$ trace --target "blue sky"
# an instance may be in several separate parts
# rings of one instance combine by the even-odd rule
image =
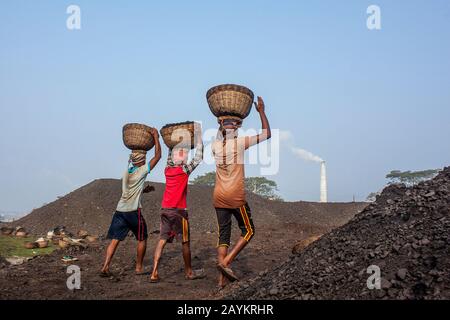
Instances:
[[[204,127],[215,127],[215,121],[206,104],[205,93],[209,87],[222,83],[242,83],[264,98],[272,127],[291,132],[298,147],[311,151],[327,161],[329,201],[363,200],[371,191],[378,191],[386,182],[384,175],[392,169],[413,170],[444,167],[450,163],[449,137],[450,99],[450,2],[444,0],[422,1],[331,1],[144,1],[120,2],[104,1],[2,1],[0,5],[0,141],[2,182],[0,186],[0,211],[27,211],[98,178],[119,178],[126,165],[128,153],[121,141],[121,126],[128,122],[143,122],[159,128],[166,123],[194,119],[203,121]],[[281,195],[288,200],[319,200],[319,164],[293,157],[288,148],[281,146],[280,172],[271,178],[278,183]],[[367,8],[372,3],[381,7],[382,30],[372,32],[366,28]],[[81,7],[81,30],[70,31],[66,27],[66,9],[71,3]],[[163,181],[164,161],[151,173],[150,180]],[[245,123],[246,127],[259,128],[259,117],[253,111]],[[248,165],[247,176],[259,175],[258,165]],[[201,165],[194,175],[214,170],[214,165]]]

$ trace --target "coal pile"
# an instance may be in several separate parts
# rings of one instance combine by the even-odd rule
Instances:
[[[403,185],[391,185],[385,188],[374,204],[368,206],[347,224],[325,235],[298,254],[290,257],[282,264],[267,272],[263,272],[256,278],[235,285],[223,296],[228,299],[450,299],[450,167],[446,167],[433,179],[408,188]],[[381,272],[380,289],[374,279],[369,279],[373,274],[368,272],[370,266],[377,266]],[[376,287],[369,289],[368,282]]]

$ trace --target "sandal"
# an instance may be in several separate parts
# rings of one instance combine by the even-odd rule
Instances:
[[[198,269],[200,270],[193,270],[191,277],[186,275],[185,278],[187,280],[193,280],[202,279],[206,277],[206,274],[205,274],[203,269]]]
[[[222,264],[218,264],[217,267],[217,268],[226,278],[232,282],[237,281],[239,281],[239,278],[235,275],[231,269],[231,268],[223,266]]]

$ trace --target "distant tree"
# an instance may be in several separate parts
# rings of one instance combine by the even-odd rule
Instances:
[[[372,192],[367,196],[366,201],[370,202],[374,202],[376,199],[376,197],[381,193],[379,192]]]
[[[245,187],[247,191],[252,192],[265,198],[272,200],[282,200],[280,196],[275,192],[278,191],[276,181],[270,180],[265,177],[247,177],[245,180]]]
[[[208,172],[204,174],[197,176],[192,182],[193,185],[200,185],[211,186],[211,187],[215,185],[215,176],[216,176],[215,172]]]
[[[252,192],[270,200],[282,200],[282,198],[276,193],[278,190],[276,182],[268,179],[264,177],[246,177],[245,180],[245,187],[247,191]],[[208,172],[203,175],[197,176],[192,182],[193,185],[197,185],[214,186],[215,182],[215,172]]]
[[[394,170],[385,176],[389,180],[389,183],[403,183],[408,186],[411,186],[423,181],[430,179],[437,175],[440,169],[429,169],[431,170],[415,171],[405,171],[403,172],[399,170]]]

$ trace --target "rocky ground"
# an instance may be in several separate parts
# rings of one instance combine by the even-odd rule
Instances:
[[[207,278],[193,282],[184,280],[181,247],[179,243],[168,245],[162,260],[161,271],[162,282],[155,284],[149,283],[149,275],[140,276],[134,275],[135,240],[130,236],[120,246],[113,261],[112,270],[116,277],[109,279],[100,278],[98,274],[104,255],[105,248],[108,242],[104,238],[120,194],[120,181],[111,179],[95,181],[41,208],[35,210],[27,216],[15,222],[14,226],[20,225],[36,237],[45,235],[49,230],[57,226],[64,226],[75,235],[79,229],[87,230],[90,234],[99,235],[101,239],[85,248],[77,247],[56,250],[50,255],[37,257],[21,265],[11,266],[0,257],[0,299],[201,299],[222,298],[222,293],[216,290],[215,247],[217,239],[217,225],[211,197],[212,188],[191,186],[188,197],[188,205],[190,209],[192,257],[194,268],[204,268]],[[252,209],[256,230],[255,237],[233,266],[237,274],[243,279],[253,278],[289,257],[295,244],[299,241],[324,234],[347,222],[367,205],[363,203],[334,203],[322,204],[306,202],[287,203],[276,201],[269,201],[250,193],[248,200]],[[152,263],[152,254],[159,235],[155,232],[159,227],[159,209],[164,185],[156,183],[150,183],[156,187],[156,192],[144,196],[143,211],[150,234],[145,262],[147,271]],[[81,267],[81,289],[73,291],[67,289],[67,265],[61,261],[61,257],[68,254],[80,259],[73,263]],[[239,238],[238,227],[234,224],[233,240]]]
[[[237,283],[225,290],[223,297],[229,299],[450,299],[450,167],[447,167],[435,178],[410,188],[400,185],[393,185],[386,187],[374,203],[368,206],[347,224],[332,231],[275,267],[247,281]],[[372,274],[367,272],[369,267],[381,270],[380,289],[369,289],[367,285],[368,279]],[[370,284],[376,284],[371,277]]]

